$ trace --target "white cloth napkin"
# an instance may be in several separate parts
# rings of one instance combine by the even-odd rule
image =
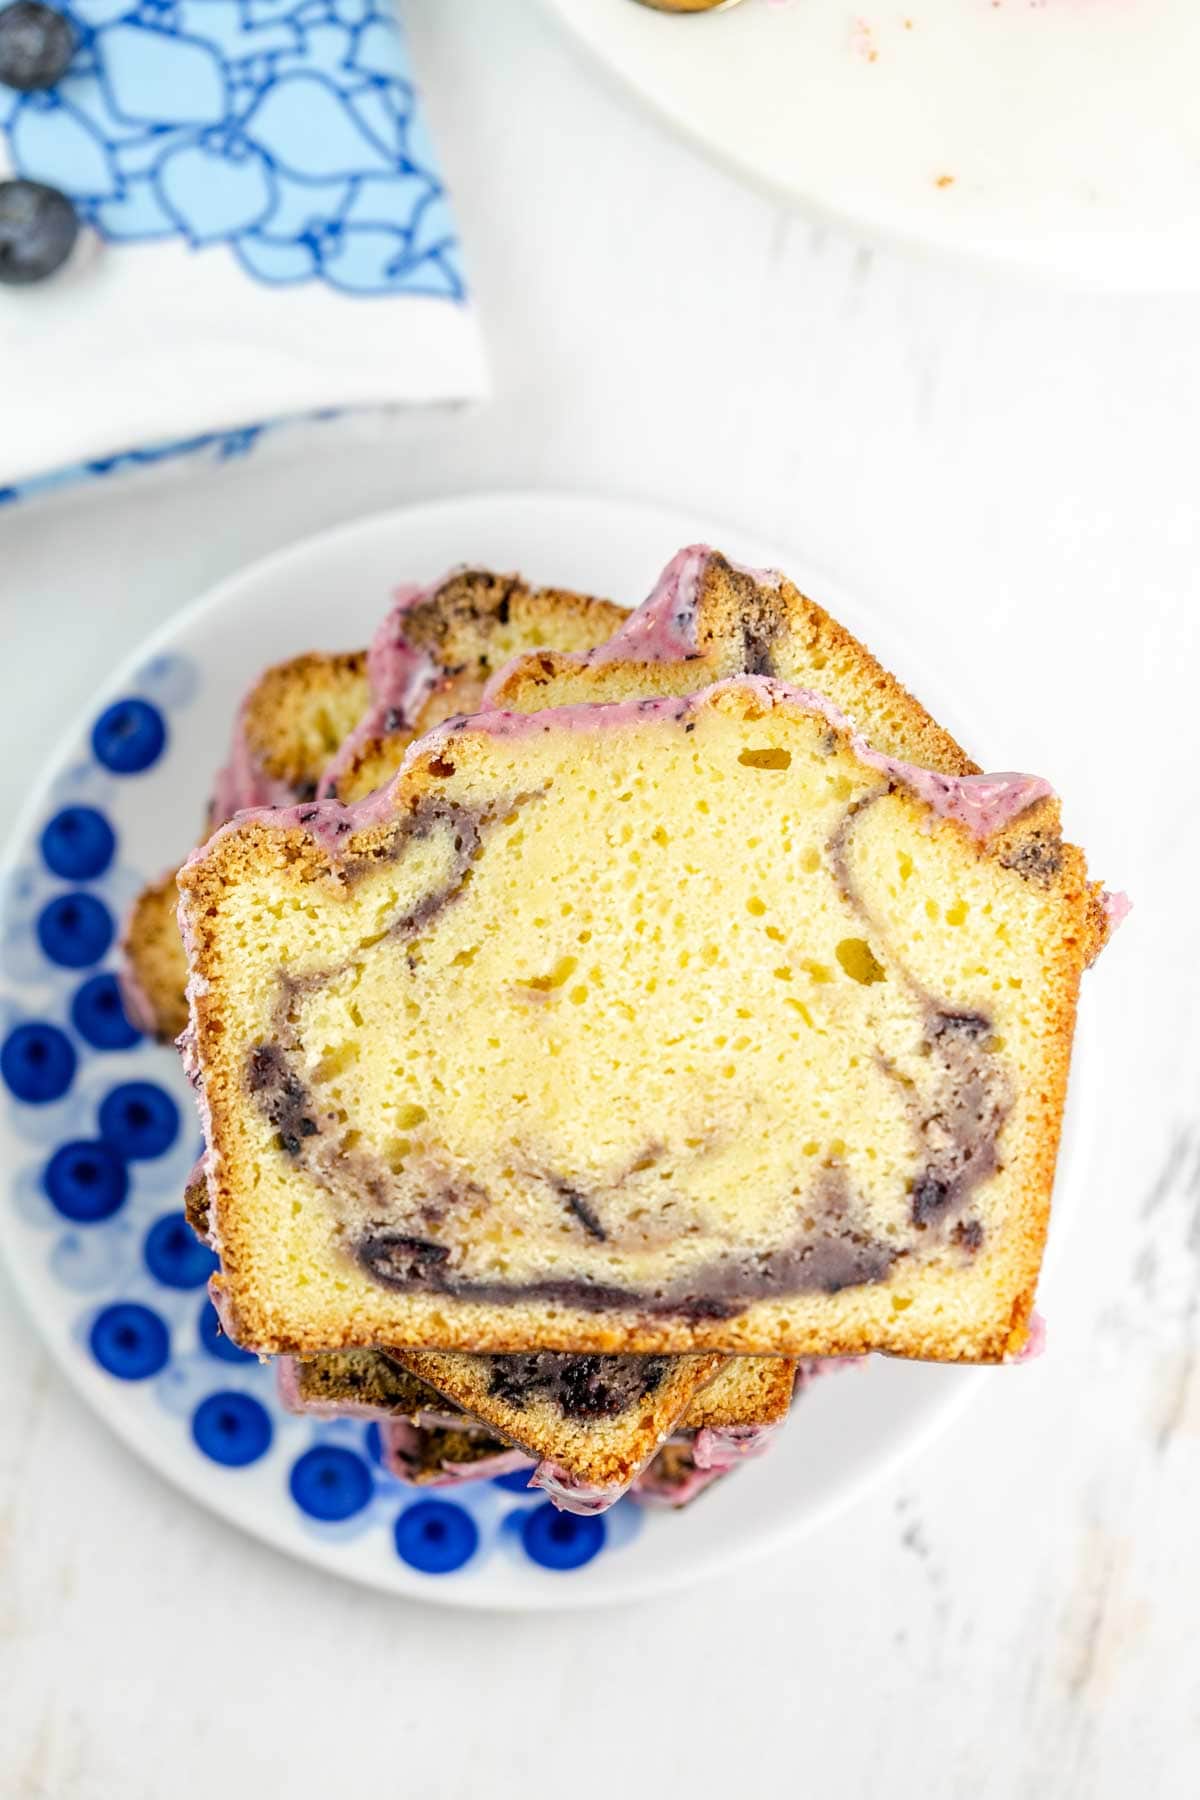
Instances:
[[[396,20],[367,0],[71,0],[79,45],[66,75],[50,93],[20,94],[0,86],[0,178],[24,177],[57,187],[73,201],[85,229],[67,267],[42,283],[0,289],[0,498],[11,499],[79,475],[163,458],[284,419],[360,407],[468,399],[486,391],[480,334],[466,300],[457,234],[434,159]]]

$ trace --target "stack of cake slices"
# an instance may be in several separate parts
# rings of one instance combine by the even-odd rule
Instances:
[[[1030,775],[987,775],[857,640],[787,581],[698,545],[679,552],[637,611],[472,568],[400,594],[367,652],[302,656],[265,672],[244,700],[199,851],[136,902],[124,939],[129,1000],[144,1028],[181,1042],[204,1122],[206,1153],[187,1193],[187,1215],[221,1260],[212,1288],[225,1329],[239,1345],[278,1360],[282,1397],[296,1410],[379,1418],[385,1463],[402,1480],[427,1486],[527,1469],[559,1506],[598,1512],[624,1494],[676,1506],[768,1446],[797,1392],[820,1370],[873,1351],[943,1361],[1008,1361],[1025,1348],[1048,1214],[1080,976],[1120,913],[1063,835],[1052,789]]]

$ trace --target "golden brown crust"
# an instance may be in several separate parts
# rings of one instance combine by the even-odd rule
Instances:
[[[602,1487],[627,1485],[645,1465],[684,1417],[707,1384],[722,1370],[726,1359],[713,1353],[675,1358],[658,1387],[612,1419],[573,1420],[548,1402],[513,1405],[491,1391],[491,1357],[408,1350],[393,1352],[400,1362],[493,1432],[539,1459],[552,1459],[582,1483]]]
[[[131,1022],[162,1042],[173,1042],[186,1027],[188,1017],[186,997],[187,963],[176,920],[178,897],[175,869],[146,887],[137,897],[125,923],[121,941],[123,997]]]
[[[487,1462],[509,1448],[506,1444],[465,1424],[462,1428],[433,1427],[424,1429],[406,1454],[404,1478],[409,1485],[444,1486],[448,1465],[460,1471],[476,1463]]]
[[[432,653],[443,673],[410,726],[371,738],[359,746],[336,778],[335,794],[350,803],[383,786],[396,772],[410,743],[443,720],[477,711],[486,682],[517,653],[550,645],[565,652],[583,653],[608,641],[628,614],[611,602],[556,588],[531,588],[521,577],[467,569],[443,584],[433,596],[405,613],[405,640]]]
[[[795,1385],[796,1365],[790,1358],[763,1356],[729,1358],[721,1370],[693,1400],[682,1423],[688,1429],[777,1424],[789,1415]]]
[[[489,688],[488,704],[499,710],[530,712],[569,704],[600,703],[648,693],[685,694],[736,674],[764,674],[823,694],[851,718],[876,749],[933,770],[956,775],[979,773],[979,767],[952,737],[854,635],[784,577],[772,587],[713,552],[704,567],[697,598],[695,630],[697,654],[685,662],[669,663],[624,659],[587,663],[582,656],[554,650],[535,651],[513,658]]]
[[[738,1355],[851,1356],[874,1350],[936,1360],[999,1361],[1020,1348],[1025,1339],[1046,1229],[1080,971],[1094,942],[1094,899],[1080,851],[1061,843],[1056,857],[1025,857],[1032,845],[1057,841],[1057,803],[1043,800],[985,844],[952,820],[933,825],[934,835],[949,833],[965,858],[992,864],[1047,896],[1059,928],[1042,947],[1041,980],[1047,997],[1043,1085],[1033,1101],[1034,1152],[1026,1168],[1020,1225],[1008,1234],[1003,1260],[979,1286],[976,1308],[959,1314],[916,1276],[902,1270],[888,1285],[751,1304],[733,1319],[642,1317],[633,1312],[590,1314],[565,1305],[495,1307],[432,1294],[399,1295],[369,1286],[349,1292],[338,1315],[306,1320],[286,1302],[258,1291],[252,1273],[252,1240],[236,1198],[248,1176],[240,1167],[237,1045],[228,1043],[221,990],[221,908],[224,892],[268,871],[281,890],[301,894],[313,883],[334,897],[346,897],[345,866],[389,855],[405,814],[426,796],[446,793],[444,744],[436,742],[412,761],[391,794],[394,818],[348,837],[337,862],[303,829],[283,830],[249,821],[215,839],[204,859],[185,869],[180,884],[194,940],[193,965],[203,976],[193,996],[193,1023],[211,1118],[209,1179],[224,1269],[217,1279],[237,1337],[262,1351],[303,1351],[383,1342],[402,1347],[506,1352],[537,1348],[604,1353],[682,1353],[710,1349]],[[760,695],[735,686],[703,695],[693,704],[762,717]],[[488,737],[467,725],[453,736],[455,766],[468,771],[487,754]],[[907,798],[913,833],[931,823],[916,802]],[[853,754],[850,733],[830,727],[830,736]],[[791,701],[772,704],[797,712]]]
[[[209,1240],[209,1205],[208,1188],[202,1161],[193,1169],[185,1188],[183,1210],[187,1223],[200,1241],[207,1244]]]
[[[379,1352],[365,1350],[330,1353],[294,1364],[293,1374],[295,1401],[304,1408],[336,1415],[339,1411],[369,1411],[418,1423],[423,1416],[445,1414],[452,1417],[455,1410],[436,1390],[410,1370]]]
[[[725,1358],[719,1370],[696,1392],[680,1422],[685,1429],[717,1428],[778,1423],[789,1414],[795,1379],[795,1363],[789,1359],[772,1357]],[[423,1382],[425,1396],[420,1410],[431,1411],[436,1400],[453,1407],[460,1405],[457,1394],[467,1392],[467,1382],[460,1385],[451,1366],[474,1360],[461,1353],[385,1352],[378,1350],[362,1350],[340,1353],[318,1353],[301,1365],[301,1392],[318,1393],[335,1406],[340,1396],[350,1401],[361,1396],[370,1379],[369,1365],[379,1362],[415,1371],[417,1358],[426,1359],[427,1377],[437,1374],[436,1394]],[[350,1385],[343,1382],[348,1358],[363,1366],[361,1376]],[[371,1395],[383,1395],[383,1386],[370,1386]]]
[[[339,653],[308,652],[266,669],[246,698],[242,723],[252,755],[267,776],[291,786],[298,798],[313,797],[323,771],[345,737],[361,719],[369,702],[366,651]]]

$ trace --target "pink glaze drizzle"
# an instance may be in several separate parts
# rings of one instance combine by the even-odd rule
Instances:
[[[426,1487],[448,1487],[479,1479],[490,1479],[530,1466],[531,1459],[524,1453],[514,1449],[497,1451],[494,1455],[466,1464],[445,1460],[435,1476],[418,1479],[421,1444],[421,1427],[393,1417],[380,1425],[381,1459],[388,1472],[405,1484]]]
[[[685,660],[697,653],[695,630],[697,601],[704,568],[713,552],[705,545],[694,545],[681,550],[669,561],[651,592],[608,641],[588,652],[580,653],[576,659],[583,665],[600,664],[618,660],[647,661],[651,662]]]
[[[779,1424],[751,1424],[725,1427],[704,1427],[697,1432],[693,1447],[693,1458],[698,1469],[722,1473],[737,1467],[740,1463],[762,1455],[769,1449]]]
[[[211,800],[211,822],[214,828],[228,821],[238,812],[248,808],[263,808],[288,805],[295,800],[295,791],[289,784],[265,774],[252,751],[245,728],[246,701],[239,709],[235,723],[228,760],[216,773]]]
[[[1108,923],[1110,934],[1122,924],[1132,910],[1132,903],[1125,892],[1103,890],[1101,896],[1101,904]]]
[[[687,660],[697,654],[696,619],[702,580],[708,564],[718,553],[710,545],[698,544],[683,548],[667,564],[650,595],[606,643],[575,658],[583,665],[601,664],[616,660],[647,662]],[[750,577],[760,585],[777,591],[783,578],[777,571],[750,568],[726,558],[732,569]]]
[[[729,1471],[721,1468],[700,1469],[694,1464],[682,1480],[668,1480],[657,1472],[656,1463],[652,1462],[645,1472],[637,1479],[631,1490],[632,1496],[639,1505],[678,1509],[687,1505],[714,1483],[720,1480]]]
[[[323,773],[317,793],[324,798],[335,792],[336,784],[362,748],[373,739],[410,726],[438,678],[439,668],[430,654],[409,644],[404,635],[406,615],[415,605],[433,596],[448,577],[426,588],[407,583],[395,590],[394,604],[372,638],[367,661],[370,704],[365,715],[343,741]]]
[[[682,548],[664,568],[648,598],[632,611],[627,620],[609,640],[592,650],[563,656],[563,662],[583,667],[616,661],[651,662],[690,660],[697,655],[696,618],[703,575],[709,561],[718,553],[711,546],[699,544]],[[767,588],[778,589],[783,579],[778,571],[750,568],[726,558],[731,567]],[[523,658],[519,654],[493,674],[484,688],[481,704],[486,711],[504,682],[508,669]]]
[[[628,1491],[628,1483],[593,1485],[581,1481],[562,1465],[549,1459],[539,1462],[532,1475],[529,1485],[544,1490],[557,1509],[585,1516],[591,1516],[605,1512]]]
[[[1045,1318],[1035,1310],[1030,1317],[1028,1335],[1025,1343],[1017,1353],[1006,1358],[1007,1362],[1017,1365],[1024,1364],[1038,1359],[1045,1353],[1047,1338],[1047,1328]]]
[[[530,714],[500,711],[455,717],[437,725],[411,744],[393,781],[350,806],[329,798],[281,808],[245,811],[191,855],[189,863],[202,860],[224,832],[250,824],[307,831],[335,861],[344,857],[354,835],[396,817],[393,795],[412,766],[449,748],[460,733],[482,733],[500,739],[517,739],[560,731],[579,732],[618,728],[636,723],[681,721],[727,692],[751,694],[767,710],[790,704],[826,719],[832,725],[851,734],[851,748],[860,761],[907,788],[939,817],[955,820],[981,841],[1001,831],[1032,804],[1054,793],[1043,778],[1015,773],[958,777],[932,772],[875,751],[840,710],[822,695],[763,676],[739,675],[711,685],[694,695],[567,706]]]

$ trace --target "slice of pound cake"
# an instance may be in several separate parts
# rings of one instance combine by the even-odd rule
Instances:
[[[873,1349],[940,1359],[1001,1359],[1023,1345],[1044,1238],[1080,971],[1104,938],[1105,914],[1044,781],[931,773],[872,747],[826,699],[763,677],[740,677],[691,696],[451,721],[420,740],[390,788],[354,809],[331,802],[244,817],[218,834],[179,876],[193,972],[190,1060],[206,1120],[218,1296],[236,1340],[264,1352],[370,1345],[499,1351],[857,1353]]]
[[[671,1434],[705,1384],[717,1374],[725,1360],[718,1354],[672,1357],[573,1355],[550,1352],[497,1356],[412,1351],[402,1358],[410,1369],[454,1399],[465,1412],[539,1460],[533,1480],[572,1510],[601,1511],[615,1502]]]
[[[609,639],[627,614],[610,602],[556,588],[532,588],[517,576],[464,568],[425,588],[405,587],[368,650],[343,653],[308,652],[266,669],[239,708],[227,761],[216,775],[208,813],[209,832],[243,809],[311,800],[344,759],[373,787],[375,768],[392,774],[415,734],[456,713],[475,709],[486,681],[518,653],[544,646],[579,655]],[[175,1039],[187,1024],[186,960],[177,927],[176,869],[142,891],[128,916],[122,940],[122,982],[127,1008],[141,1029],[165,1042]]]
[[[407,1481],[414,1466],[428,1474],[430,1460],[445,1447],[429,1433],[473,1431],[515,1449],[530,1468],[530,1484],[544,1488],[559,1507],[588,1514],[607,1510],[636,1480],[656,1502],[663,1475],[669,1475],[670,1504],[679,1505],[715,1477],[763,1451],[791,1408],[795,1366],[784,1358],[727,1358],[720,1373],[693,1397],[674,1431],[659,1434],[639,1462],[627,1455],[603,1460],[606,1430],[641,1410],[644,1393],[664,1384],[661,1363],[705,1361],[701,1358],[638,1358],[543,1355],[478,1357],[457,1353],[414,1353],[396,1357],[370,1351],[343,1351],[301,1360],[283,1356],[278,1363],[280,1394],[290,1409],[323,1417],[344,1415],[395,1420],[398,1458],[389,1458],[389,1467]],[[439,1395],[398,1363],[419,1362],[452,1390],[477,1401],[474,1413]],[[669,1449],[684,1450],[693,1479],[681,1497],[673,1455],[657,1474],[648,1467]],[[446,1478],[473,1479],[475,1471],[456,1462]]]
[[[796,1380],[795,1364],[783,1358],[573,1356],[553,1353],[504,1356],[359,1350],[279,1360],[279,1392],[290,1409],[328,1418],[342,1414],[391,1420],[416,1430],[394,1434],[401,1454],[429,1475],[430,1460],[446,1447],[431,1432],[471,1430],[516,1451],[529,1464],[531,1485],[542,1487],[561,1508],[596,1514],[613,1505],[636,1482],[647,1481],[651,1498],[659,1498],[648,1468],[666,1446],[687,1448],[688,1467],[706,1472],[699,1486],[763,1450],[788,1413]],[[721,1369],[697,1392],[699,1380],[719,1361]],[[458,1479],[475,1478],[457,1465],[451,1473]],[[673,1485],[671,1504],[681,1503]]]
[[[612,603],[559,588],[532,588],[518,576],[465,568],[426,588],[403,588],[375,635],[367,657],[370,703],[328,762],[321,779],[320,794],[340,796],[344,788],[359,796],[390,780],[412,739],[451,716],[476,711],[487,681],[519,654],[543,647],[569,656],[585,654],[609,641],[629,614]]]
[[[765,674],[822,693],[855,720],[877,748],[951,775],[977,773],[978,767],[949,735],[856,638],[780,573],[743,568],[708,546],[696,545],[679,552],[662,573],[651,595],[604,643],[582,651],[549,647],[518,653],[489,679],[480,702],[485,710],[540,711],[551,707],[691,692],[736,674]],[[349,741],[328,773],[323,790],[348,803],[364,798],[396,774],[412,734]]]
[[[737,674],[765,675],[824,695],[852,719],[874,748],[925,768],[957,775],[978,773],[978,765],[855,637],[779,572],[743,568],[707,545],[694,545],[679,552],[666,567],[649,597],[605,644],[583,654],[544,648],[517,656],[489,682],[482,703],[485,709],[530,712],[552,707],[690,692]]]
[[[404,1419],[423,1428],[460,1425],[465,1413],[498,1432],[533,1458],[549,1463],[558,1488],[573,1487],[611,1504],[642,1469],[687,1410],[691,1423],[734,1431],[783,1417],[793,1381],[793,1364],[781,1358],[727,1359],[713,1353],[667,1358],[573,1356],[550,1353],[528,1357],[488,1357],[456,1352],[385,1352],[347,1349],[302,1359],[279,1358],[279,1390],[286,1406],[333,1417],[342,1412]],[[202,1242],[210,1242],[208,1190],[201,1164],[188,1179],[184,1214]]]
[[[404,1366],[374,1350],[352,1350],[322,1354],[303,1361],[289,1357],[278,1358],[277,1371],[279,1394],[288,1410],[323,1417],[352,1416],[405,1419],[412,1423],[456,1427],[462,1423],[461,1411]]]

